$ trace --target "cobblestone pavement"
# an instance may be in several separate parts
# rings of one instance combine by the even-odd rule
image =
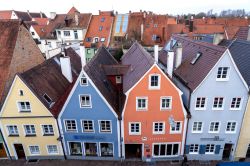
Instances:
[[[96,161],[76,160],[41,160],[37,162],[28,162],[24,160],[0,160],[0,166],[21,166],[25,165],[30,166],[74,166],[181,166],[181,163],[172,163],[168,161],[150,162],[150,163],[138,161],[122,161],[124,162],[116,161]],[[188,166],[215,166],[216,164],[216,162],[203,163],[199,163],[199,161],[195,162],[190,162],[189,160],[188,164],[189,162]]]

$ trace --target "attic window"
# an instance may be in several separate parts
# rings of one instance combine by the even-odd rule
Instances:
[[[122,77],[120,76],[116,76],[116,84],[121,84],[122,82]]]
[[[47,103],[50,104],[52,103],[52,99],[45,93],[43,96]]]
[[[87,78],[84,76],[82,76],[81,79],[81,86],[87,86],[88,84]]]
[[[24,95],[23,90],[20,90],[19,93],[20,96],[23,96]]]
[[[199,59],[202,54],[201,52],[198,52],[191,62],[192,65],[194,65],[198,59]]]

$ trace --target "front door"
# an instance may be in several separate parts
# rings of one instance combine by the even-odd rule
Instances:
[[[142,155],[142,144],[125,144],[125,155],[126,159],[141,159]]]
[[[4,144],[2,143],[0,143],[0,158],[6,158],[7,156],[4,146]]]
[[[225,144],[223,152],[223,160],[229,160],[230,154],[231,154],[232,144]]]
[[[25,158],[25,154],[22,144],[14,144],[15,149],[18,159],[20,159]]]

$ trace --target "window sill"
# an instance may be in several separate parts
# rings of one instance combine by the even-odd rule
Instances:
[[[141,135],[141,133],[129,133],[129,135],[134,136],[132,135],[137,136]]]
[[[225,134],[236,134],[236,132],[225,132]]]
[[[206,108],[195,108],[196,111],[202,111],[206,110]]]
[[[183,132],[170,132],[170,134],[181,134]]]
[[[209,132],[207,133],[214,134],[218,134],[220,132]]]
[[[240,108],[231,108],[228,110],[233,111],[240,111],[242,109]]]
[[[141,110],[142,112],[145,111],[149,111],[146,109],[137,109],[135,110],[140,112]]]
[[[198,132],[192,131],[193,134],[200,134],[204,132],[200,131],[202,132]]]
[[[10,135],[7,136],[11,137],[19,137],[19,134],[13,135],[14,134]]]
[[[173,109],[171,108],[161,108],[160,111],[171,111]]]
[[[113,132],[109,131],[101,131],[98,133],[107,134],[111,134]]]
[[[43,136],[54,136],[54,134],[43,134]]]
[[[34,135],[25,135],[25,137],[36,137],[36,134],[32,134]]]
[[[225,109],[223,108],[212,108],[213,111],[223,111]]]
[[[217,78],[216,81],[219,82],[226,82],[230,80],[228,78],[222,79]]]

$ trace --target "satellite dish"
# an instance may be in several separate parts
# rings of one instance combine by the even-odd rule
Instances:
[[[171,127],[175,127],[176,125],[175,121],[172,115],[169,117],[169,123]]]

